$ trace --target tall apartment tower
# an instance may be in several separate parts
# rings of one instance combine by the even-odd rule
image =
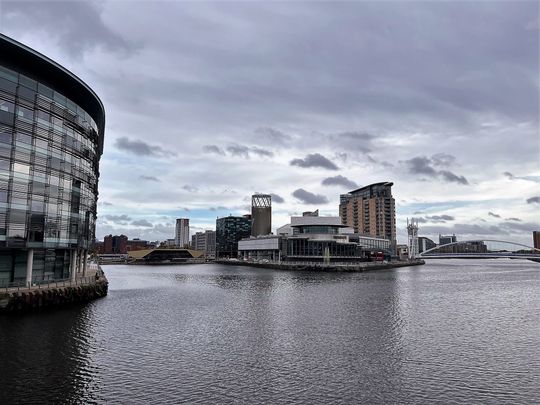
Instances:
[[[395,210],[395,201],[390,190],[394,183],[388,182],[382,182],[369,185],[340,196],[340,202],[339,211],[342,223],[343,224],[353,228],[355,233],[376,237],[380,237],[388,239],[395,243],[396,237]]]
[[[540,249],[540,231],[533,231],[533,247],[537,249]]]
[[[176,247],[182,248],[190,243],[189,237],[189,218],[179,218],[176,220],[175,239],[175,243]]]
[[[271,195],[263,194],[256,194],[252,196],[251,220],[252,218],[251,236],[268,235],[271,233]]]

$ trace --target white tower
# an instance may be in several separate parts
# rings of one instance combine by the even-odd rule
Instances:
[[[175,239],[175,243],[176,247],[182,248],[189,244],[189,218],[179,218],[176,220]]]
[[[408,244],[408,251],[409,259],[413,259],[417,256],[419,252],[418,239],[418,221],[411,217],[411,222],[407,217]]]

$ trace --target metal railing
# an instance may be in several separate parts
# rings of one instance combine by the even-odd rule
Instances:
[[[47,278],[40,276],[34,277],[31,282],[20,281],[16,282],[10,282],[0,286],[0,291],[4,292],[23,291],[46,289],[54,287],[56,288],[61,287],[69,287],[86,285],[94,283],[104,276],[103,272],[96,263],[89,263],[86,270],[95,271],[95,273],[91,275],[83,277],[76,277],[74,281],[70,278],[54,279],[50,279],[50,275],[46,276]]]

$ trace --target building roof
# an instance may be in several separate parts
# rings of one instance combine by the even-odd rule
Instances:
[[[291,227],[306,226],[328,226],[343,227],[347,227],[347,225],[342,224],[340,217],[330,216],[326,217],[314,216],[292,216],[291,219]]]
[[[133,251],[129,251],[128,254],[129,257],[135,259],[141,259],[145,257],[149,254],[153,252],[173,253],[176,252],[186,252],[190,253],[193,258],[198,258],[204,255],[205,252],[191,249],[181,249],[159,248],[154,249],[148,249]]]
[[[375,183],[361,187],[357,189],[350,191],[349,194],[353,194],[370,188],[376,186],[389,186],[389,187],[393,186],[393,183],[391,182],[378,182],[380,183]]]

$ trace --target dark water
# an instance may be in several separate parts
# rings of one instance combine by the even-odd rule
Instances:
[[[25,317],[0,317],[0,403],[236,403],[488,403],[529,404],[540,403],[540,264],[524,261],[496,260],[431,261],[426,266],[359,274],[336,274],[277,272],[269,270],[208,265],[162,267],[104,266],[110,282],[109,296],[85,306]]]

